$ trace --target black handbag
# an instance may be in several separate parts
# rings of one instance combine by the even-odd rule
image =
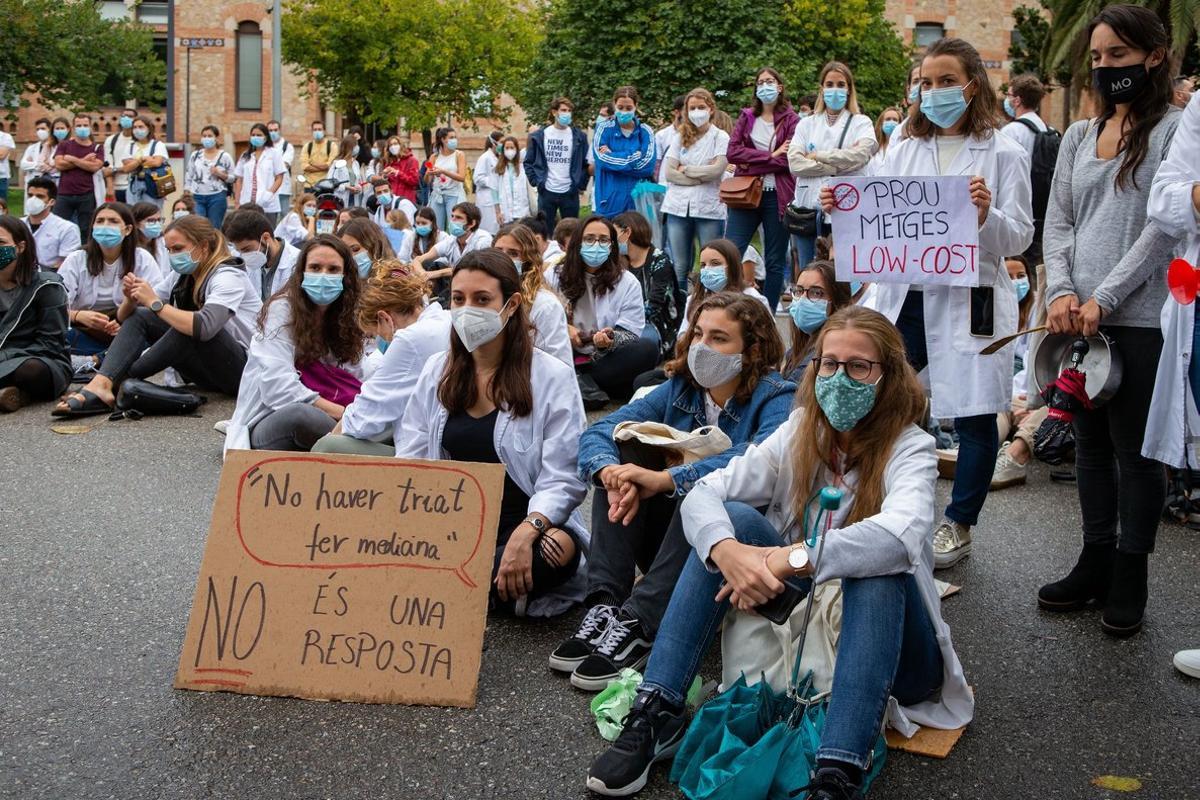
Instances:
[[[206,397],[187,390],[167,387],[137,379],[127,379],[122,383],[116,399],[116,410],[124,416],[169,415],[186,415],[194,413],[207,401]]]
[[[784,224],[789,233],[798,236],[809,238],[819,236],[818,208],[798,207],[789,205],[785,208],[784,217]],[[853,114],[847,117],[836,148],[840,150],[843,146]]]

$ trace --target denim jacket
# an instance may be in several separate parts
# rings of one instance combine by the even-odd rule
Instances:
[[[646,396],[628,404],[587,429],[579,441],[579,473],[584,481],[591,482],[603,467],[621,463],[613,432],[619,423],[627,421],[645,421],[660,422],[682,431],[691,431],[707,425],[703,393],[683,378],[673,377]],[[731,459],[744,453],[750,444],[763,442],[787,419],[792,409],[796,384],[783,378],[778,372],[772,371],[761,378],[747,404],[731,398],[719,415],[718,427],[732,439],[732,446],[721,454],[668,469],[675,483],[674,497],[682,497],[704,476],[725,466]]]

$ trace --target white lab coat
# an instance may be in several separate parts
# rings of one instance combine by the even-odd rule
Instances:
[[[493,148],[489,145],[477,160],[473,172],[473,179],[475,191],[475,202],[481,213],[480,229],[494,235],[499,227],[496,210],[499,199],[499,175],[495,172],[498,160]]]
[[[834,125],[828,125],[825,113],[813,114],[800,120],[797,124],[787,151],[790,170],[796,177],[793,205],[797,207],[817,207],[820,188],[829,184],[831,177],[861,175],[878,147],[871,119],[863,114],[853,114],[847,109],[843,109]],[[829,160],[815,161],[809,156],[814,153],[820,153]]]
[[[950,629],[941,617],[939,595],[933,579],[932,528],[935,514],[937,469],[933,438],[912,424],[901,433],[892,450],[884,474],[884,497],[881,511],[865,520],[887,531],[903,545],[908,563],[898,564],[896,571],[914,575],[933,626],[944,662],[942,690],[934,698],[910,707],[902,707],[893,699],[889,701],[888,724],[910,737],[919,725],[951,730],[968,724],[973,716],[973,696],[951,641]],[[797,409],[769,438],[700,480],[684,499],[681,510],[684,532],[705,564],[713,544],[735,535],[723,503],[738,500],[757,508],[767,506],[766,519],[788,541],[800,541],[803,535],[793,511],[797,479],[793,472],[792,439],[796,435],[805,410]],[[852,486],[858,481],[854,470],[844,480]],[[810,558],[816,558],[816,548],[809,548]],[[814,487],[803,487],[806,494]],[[837,529],[826,535],[837,536]]]
[[[924,286],[925,335],[928,353],[933,416],[946,419],[1010,411],[1013,368],[1013,348],[1011,344],[990,356],[979,356],[979,351],[996,339],[1017,331],[1018,310],[1015,293],[1002,260],[1007,256],[1025,251],[1033,237],[1029,159],[1022,147],[1006,137],[995,134],[986,139],[970,137],[955,158],[947,175],[983,176],[992,193],[992,203],[985,223],[979,231],[978,266],[981,286],[994,286],[994,338],[984,338],[970,335],[970,291],[967,287]],[[937,176],[940,172],[934,136],[927,139],[909,138],[891,143],[881,175]],[[909,289],[907,284],[875,283],[861,304],[880,312],[895,323]]]
[[[257,321],[263,305],[258,287],[252,285],[240,258],[220,265],[203,282],[203,305],[211,304],[223,307],[233,312],[233,316],[223,326],[240,346],[248,349],[257,326]],[[158,298],[170,303],[172,293],[178,282],[185,277],[169,269],[154,288]]]
[[[553,356],[568,366],[574,368],[573,354],[567,324],[565,308],[553,293],[543,288],[538,291],[530,310],[530,319],[535,329],[535,346]]]
[[[531,214],[530,187],[523,170],[518,174],[516,167],[510,163],[504,175],[495,175],[498,186],[499,203],[498,207],[503,218],[503,224],[513,223]]]
[[[386,351],[378,356],[379,365],[363,385],[360,393],[346,409],[342,419],[343,434],[362,440],[381,441],[385,434],[393,443],[398,436],[400,422],[425,364],[429,358],[448,349],[451,332],[451,315],[437,303],[430,303],[410,326],[396,331]]]
[[[534,349],[531,376],[534,407],[529,417],[515,417],[501,408],[495,425],[493,445],[510,478],[529,496],[528,513],[540,513],[557,526],[567,525],[578,535],[586,555],[591,536],[578,509],[587,495],[587,487],[577,474],[578,442],[587,424],[573,369],[541,350]],[[396,458],[446,460],[449,456],[442,447],[442,435],[449,414],[437,397],[437,387],[445,369],[449,354],[442,353],[428,359],[406,409],[396,437]],[[565,584],[531,602],[527,611],[530,616],[551,616],[562,613],[583,599],[586,583],[585,560],[581,559],[579,572]]]
[[[594,301],[594,310],[598,329],[609,328],[621,328],[629,332],[640,335],[645,326],[645,308],[641,284],[628,270],[622,272],[619,280],[615,287],[604,294],[595,296]],[[547,286],[558,293],[558,269],[550,266],[544,273],[544,279]]]
[[[71,310],[109,310],[119,308],[124,298],[122,289],[123,263],[122,257],[104,266],[99,274],[94,276],[87,273],[87,249],[78,249],[68,255],[57,271],[62,279],[67,296],[67,307]],[[155,286],[164,278],[154,257],[143,248],[137,247],[135,251],[133,274]]]
[[[1161,316],[1164,344],[1158,368],[1141,455],[1177,467],[1200,468],[1200,455],[1196,447],[1200,432],[1200,418],[1188,379],[1192,350],[1196,303],[1181,305],[1168,295]],[[1168,234],[1186,241],[1183,257],[1194,266],[1200,265],[1200,224],[1192,199],[1193,185],[1200,181],[1200,164],[1195,156],[1200,148],[1200,94],[1196,94],[1184,110],[1169,152],[1160,165],[1153,182],[1147,208],[1148,220]]]
[[[280,243],[283,249],[281,254],[279,263],[273,276],[266,297],[262,297],[263,302],[267,301],[269,297],[282,289],[290,279],[299,258],[299,250],[284,238]],[[261,292],[262,280],[262,269],[253,269],[247,266],[246,271],[253,286]]]

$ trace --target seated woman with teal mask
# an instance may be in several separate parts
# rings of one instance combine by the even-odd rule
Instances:
[[[788,309],[791,331],[791,345],[784,362],[781,372],[791,380],[798,382],[813,356],[813,344],[828,317],[845,307],[853,304],[854,285],[836,281],[833,261],[817,260],[810,263],[799,275],[791,290],[792,299]]]

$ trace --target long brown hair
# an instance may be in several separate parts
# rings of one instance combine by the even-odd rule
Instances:
[[[529,318],[522,302],[516,308],[505,323],[501,333],[505,338],[501,363],[489,381],[487,392],[495,405],[515,417],[525,417],[533,412],[531,377],[534,346]],[[451,414],[464,412],[476,404],[478,397],[475,362],[455,332],[451,336],[449,356],[437,390],[439,402]],[[497,280],[504,303],[521,291],[520,279],[510,258],[499,250],[489,248],[465,254],[452,271],[451,287],[456,276],[465,271],[483,271]]]
[[[825,285],[831,288],[828,294],[828,316],[831,316],[841,309],[852,304],[852,295],[848,284],[837,281],[834,262],[827,260],[814,260],[800,270],[800,274],[810,271],[819,272]],[[807,354],[813,335],[800,330],[789,313],[788,317],[791,330],[791,348],[783,369],[784,374],[789,374],[799,366],[802,359]],[[792,303],[799,299],[794,297]]]
[[[775,109],[780,110],[786,107],[790,107],[790,103],[787,97],[783,78],[777,70],[769,66],[765,66],[755,71],[751,86],[753,99],[752,106],[754,116],[761,116],[764,110],[764,104],[757,96],[757,85],[759,77],[764,73],[769,74],[776,82],[779,88],[779,93],[775,103]]]
[[[364,330],[375,328],[377,316],[380,311],[408,315],[423,310],[428,289],[428,283],[424,278],[409,271],[407,267],[395,258],[377,262],[375,273],[366,284],[361,293],[357,309],[359,325]]]
[[[558,282],[558,291],[569,303],[576,303],[585,292],[589,273],[581,254],[582,242],[585,230],[593,223],[602,223],[607,230],[611,241],[609,259],[595,272],[590,274],[593,284],[593,290],[596,296],[603,295],[615,288],[621,278],[622,272],[616,229],[611,221],[603,216],[593,214],[581,223],[572,235],[562,260],[557,268]]]
[[[124,238],[119,246],[122,267],[118,279],[134,271],[138,246],[138,232],[131,208],[124,203],[109,201],[98,206],[92,216],[91,225],[95,228],[95,221],[100,211],[113,210],[122,220],[123,225],[131,226],[130,233]],[[103,272],[105,264],[103,252],[99,244],[92,236],[82,245],[86,253],[86,266],[88,274],[94,278]]]
[[[687,356],[696,333],[695,328],[701,312],[714,309],[723,309],[729,317],[740,324],[743,342],[741,378],[734,395],[741,404],[749,401],[761,379],[776,370],[783,357],[784,347],[773,319],[763,303],[757,299],[740,293],[721,292],[712,294],[700,303],[689,324],[686,333],[677,344],[675,358],[664,365],[664,371],[675,377],[681,377],[698,390],[704,391],[691,375],[687,362]]]
[[[521,276],[521,291],[524,305],[527,311],[531,311],[535,299],[543,284],[543,271],[542,252],[538,245],[536,237],[531,229],[521,223],[509,223],[499,228],[494,241],[506,235],[513,238],[521,252],[522,267]]]
[[[815,395],[817,358],[805,372],[796,395],[796,405],[806,410],[794,435],[791,455],[796,480],[793,510],[797,519],[802,519],[814,483],[823,466],[844,473],[857,469],[858,477],[854,501],[845,524],[859,521],[879,512],[883,501],[883,476],[895,442],[908,425],[916,423],[924,413],[925,395],[914,371],[907,361],[903,341],[897,329],[885,316],[860,306],[850,305],[831,316],[822,327],[815,346],[818,358],[825,338],[832,331],[857,330],[871,338],[880,353],[882,375],[873,408],[852,430],[844,464],[835,464],[835,431],[820,408]]]
[[[709,125],[713,125],[717,110],[716,100],[710,91],[702,87],[696,87],[685,96],[683,111],[680,121],[679,128],[680,143],[683,148],[689,148],[702,137],[700,130],[690,120],[687,109],[690,102],[693,98],[703,101],[708,107],[710,111]]]
[[[353,218],[338,229],[336,233],[339,238],[349,236],[355,239],[371,257],[372,262],[395,258],[395,254],[388,240],[380,228],[373,220],[360,218]]]
[[[316,362],[330,352],[339,363],[356,363],[362,359],[364,336],[356,316],[361,284],[354,260],[347,245],[333,234],[320,234],[303,243],[292,275],[287,284],[263,307],[262,318],[265,319],[269,303],[286,296],[291,310],[291,333],[295,347],[295,362],[301,365]],[[335,301],[324,308],[324,314],[303,290],[302,285],[309,256],[317,247],[326,247],[334,250],[343,262],[343,291]]]
[[[218,266],[231,260],[228,242],[222,233],[214,227],[208,219],[202,215],[191,214],[174,220],[164,229],[163,237],[172,232],[178,232],[195,246],[203,247],[207,253],[194,272],[184,278],[192,278],[192,299],[199,308],[202,302],[201,290],[210,275]]]
[[[948,37],[937,40],[929,46],[922,63],[932,57],[947,55],[956,57],[967,76],[967,83],[974,83],[975,93],[970,100],[964,115],[966,122],[962,133],[984,139],[989,138],[997,128],[1000,112],[997,94],[992,85],[980,55],[973,45],[960,38]],[[914,103],[911,108],[906,130],[912,138],[925,139],[935,135],[939,129],[919,110],[919,103]]]
[[[504,175],[509,165],[513,165],[517,175],[521,176],[520,142],[514,136],[508,136],[503,138],[500,142],[501,146],[497,156],[497,164],[494,172],[500,175]],[[511,142],[518,156],[510,161],[504,151],[504,146]]]
[[[39,270],[36,252],[36,243],[29,228],[19,218],[8,215],[0,215],[0,227],[9,233],[18,252],[15,259],[17,265],[13,273],[13,277],[18,286],[27,286],[32,283],[34,277]]]
[[[699,251],[710,249],[718,252],[726,263],[726,283],[721,291],[741,293],[746,287],[742,266],[743,262],[742,255],[731,240],[722,238],[712,240],[703,244]],[[691,318],[688,323],[694,322],[697,313],[702,301],[714,293],[707,289],[698,278],[694,282],[689,298],[691,305]]]

